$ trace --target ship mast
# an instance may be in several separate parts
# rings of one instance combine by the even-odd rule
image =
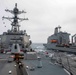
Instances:
[[[18,32],[19,30],[19,26],[20,28],[19,22],[26,20],[28,20],[28,18],[19,18],[18,15],[24,13],[26,13],[24,10],[20,11],[19,10],[17,7],[17,3],[15,3],[15,6],[13,10],[5,9],[6,12],[9,12],[13,14],[15,16],[11,17],[4,17],[3,15],[2,19],[9,19],[7,20],[11,21],[12,28],[11,28],[13,32]]]

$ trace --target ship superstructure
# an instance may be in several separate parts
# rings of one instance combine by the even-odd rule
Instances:
[[[54,34],[53,34],[47,38],[47,43],[45,44],[43,44],[47,50],[53,50],[62,52],[66,52],[76,54],[76,34],[74,34],[71,38],[70,40],[70,33],[64,32],[60,30],[62,28],[59,26],[55,28]]]
[[[1,49],[10,50],[13,43],[18,43],[20,46],[21,51],[22,50],[31,49],[30,45],[31,45],[30,35],[27,35],[26,30],[20,30],[20,27],[19,22],[26,20],[28,20],[28,18],[19,18],[18,15],[23,13],[27,13],[26,12],[22,10],[23,11],[19,11],[19,9],[17,7],[17,3],[15,4],[15,8],[12,10],[7,9],[4,11],[9,12],[15,16],[11,17],[4,17],[3,15],[2,19],[6,19],[10,21],[11,21],[11,27],[12,25],[11,30],[6,31],[8,32],[4,32],[2,33],[4,34],[0,35],[1,41],[0,43]]]
[[[70,41],[69,34],[70,36],[70,34],[66,32],[62,32],[60,29],[62,28],[59,26],[57,27],[56,27],[53,35],[49,36],[47,40],[47,44],[43,44],[45,45],[47,49],[49,49],[53,48],[57,46],[63,46],[61,47],[67,46],[68,48]]]

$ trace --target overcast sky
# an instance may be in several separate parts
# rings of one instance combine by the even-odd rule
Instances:
[[[48,36],[52,35],[54,32],[54,28],[59,25],[63,28],[60,29],[63,31],[67,31],[65,32],[71,33],[71,35],[75,34],[76,32],[76,0],[0,0],[0,34],[2,34],[2,32],[6,31],[10,28],[11,28],[10,22],[7,20],[2,21],[2,16],[12,16],[11,14],[4,11],[7,7],[9,9],[13,9],[13,8],[15,5],[16,2],[18,4],[18,8],[21,10],[25,10],[27,13],[20,16],[22,17],[28,18],[27,17],[30,19],[27,21],[23,21],[25,22],[20,23],[21,27],[20,29],[22,30],[26,30],[27,34],[29,34],[31,37],[32,42],[34,43],[38,42],[36,43],[46,43],[47,41]],[[2,23],[5,22],[5,24]]]

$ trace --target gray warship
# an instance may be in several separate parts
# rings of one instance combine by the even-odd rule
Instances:
[[[2,36],[1,34],[0,37],[0,52],[4,52],[5,51],[6,52],[11,50],[11,45],[12,47],[13,43],[18,43],[20,47],[21,48],[19,49],[24,51],[29,49],[30,51],[31,47],[30,44],[31,46],[30,34],[29,36],[26,32],[26,30],[20,30],[20,27],[19,22],[26,20],[28,20],[28,18],[20,18],[17,16],[23,13],[26,13],[24,10],[20,11],[19,10],[17,7],[17,3],[16,2],[15,7],[13,10],[5,9],[6,12],[9,12],[15,16],[11,17],[4,17],[3,15],[2,20],[4,19],[8,19],[7,20],[11,21],[11,30],[10,28],[7,32],[3,32]]]
[[[12,54],[2,53],[4,54],[0,53],[0,75],[10,75],[8,74],[15,75],[76,75],[76,65],[75,63],[76,59],[74,59],[76,57],[75,55],[71,55],[74,57],[72,57],[73,59],[71,59],[67,53],[59,52],[55,52],[50,50],[50,51],[44,49],[43,46],[41,49],[39,46],[33,49],[36,49],[34,50],[31,49],[31,44],[30,37],[31,36],[27,35],[26,31],[23,31],[19,29],[20,25],[19,27],[19,20],[21,21],[25,20],[29,20],[27,18],[25,19],[26,18],[23,19],[18,17],[18,14],[25,13],[27,13],[23,11],[19,11],[17,7],[17,4],[15,4],[15,8],[12,10],[5,9],[7,10],[4,10],[10,12],[15,15],[14,16],[13,18],[5,17],[3,17],[3,19],[7,19],[10,20],[12,19],[11,27],[12,26],[11,30],[9,30],[6,32],[5,32],[1,35],[0,36],[1,39],[0,42],[1,40],[0,45],[1,46],[0,49],[2,51],[7,51],[11,50],[14,51],[15,49],[15,52],[14,52],[16,60],[12,60],[14,59],[14,56]],[[19,51],[16,55],[16,49],[17,51],[24,50],[24,59],[16,59],[21,57],[17,57],[19,56]],[[54,38],[54,41],[51,42],[56,42],[56,40],[55,39],[57,38]],[[68,45],[68,41],[70,40],[67,40],[66,45],[67,43]],[[67,38],[68,39],[69,33],[68,35]],[[9,63],[10,62],[12,63]]]
[[[48,37],[47,40],[47,44],[42,44],[44,45],[46,49],[51,50],[56,50],[60,51],[67,52],[75,53],[76,55],[76,34],[73,35],[71,41],[73,42],[70,42],[70,33],[65,32],[61,31],[61,26],[59,26],[55,28],[54,33],[54,34]]]

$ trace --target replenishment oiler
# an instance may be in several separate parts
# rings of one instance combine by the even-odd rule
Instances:
[[[3,32],[2,36],[1,34],[0,37],[0,75],[10,75],[8,74],[15,75],[76,75],[76,65],[75,63],[76,59],[74,59],[75,55],[71,55],[73,56],[73,59],[71,59],[72,57],[70,58],[68,54],[63,52],[58,52],[57,50],[57,52],[52,50],[51,52],[51,50],[49,51],[38,47],[33,49],[36,49],[34,50],[32,49],[31,44],[32,43],[30,39],[30,35],[27,35],[26,30],[20,30],[19,26],[20,28],[19,22],[24,20],[28,20],[28,18],[19,18],[18,15],[22,13],[27,13],[24,11],[19,11],[19,9],[17,8],[17,4],[16,2],[15,7],[13,10],[9,10],[7,9],[4,11],[12,13],[15,16],[11,17],[4,17],[3,15],[2,19],[9,19],[7,20],[11,21],[11,30],[6,31],[8,32]],[[67,47],[68,46],[69,38],[69,34],[67,33],[59,32],[59,34],[58,33],[58,28],[56,28],[55,31],[55,36],[57,35],[62,35],[64,38],[66,34],[66,38],[65,42],[61,40],[60,43],[66,43]],[[57,38],[55,37],[53,37],[51,41],[49,37],[49,39],[52,43],[56,44],[53,48],[57,45],[56,43],[58,42]],[[63,39],[61,36],[60,39]],[[23,56],[20,55],[23,54]],[[60,46],[59,43],[58,45]],[[24,59],[21,59],[22,58]]]
[[[61,31],[61,26],[59,26],[55,28],[54,33],[54,34],[48,37],[47,40],[47,44],[42,44],[44,45],[46,49],[51,50],[61,51],[65,52],[76,53],[76,34],[73,35],[70,43],[70,33],[64,32]]]

